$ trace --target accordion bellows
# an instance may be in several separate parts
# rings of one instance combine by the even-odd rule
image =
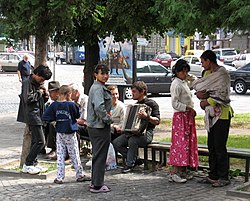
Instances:
[[[150,116],[152,109],[148,106],[145,104],[131,104],[127,106],[127,108],[124,123],[122,128],[122,132],[129,132],[130,134],[139,135],[143,135],[144,130],[147,128],[148,123],[148,119],[140,119],[137,115],[138,112],[142,110],[143,110]]]

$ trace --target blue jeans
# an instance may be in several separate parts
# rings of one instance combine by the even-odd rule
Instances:
[[[116,138],[112,143],[116,151],[122,154],[122,155],[126,160],[126,165],[130,167],[131,167],[134,165],[137,158],[138,152],[138,148],[147,146],[147,144],[151,143],[153,139],[153,130],[148,130],[150,131],[146,131],[146,134],[141,136],[130,135],[125,133]]]

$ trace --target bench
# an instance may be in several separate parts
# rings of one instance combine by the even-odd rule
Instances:
[[[155,171],[156,167],[156,161],[157,163],[156,156],[156,152],[159,152],[159,163],[165,165],[166,165],[167,161],[167,154],[170,150],[171,143],[166,142],[162,143],[158,142],[154,142],[145,147],[144,148],[144,169],[147,170],[148,168],[148,150],[151,149],[152,165],[152,171]],[[235,158],[244,159],[245,161],[245,182],[249,182],[249,174],[250,154],[250,149],[231,148],[227,148],[228,154],[228,159],[230,163],[230,158]],[[198,155],[201,156],[208,156],[209,154],[208,149],[206,145],[198,145]]]

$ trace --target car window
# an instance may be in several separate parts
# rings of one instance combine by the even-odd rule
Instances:
[[[168,71],[163,67],[159,65],[150,65],[151,72],[154,73],[167,73]]]
[[[161,54],[157,56],[161,59],[168,59],[172,57],[168,54]]]
[[[236,52],[231,50],[222,50],[222,56],[227,56],[236,55]]]
[[[192,61],[191,62],[192,64],[196,64],[194,63],[199,62],[199,59],[197,57],[193,57]]]
[[[150,73],[149,67],[147,66],[142,66],[144,67],[137,68],[137,73]]]
[[[0,59],[3,60],[8,60],[8,55],[0,55]]]
[[[246,55],[242,55],[241,60],[246,60]]]
[[[14,55],[10,54],[9,56],[9,60],[19,60],[18,56],[16,55]]]
[[[191,57],[183,57],[183,59],[187,61],[189,63],[190,63]]]

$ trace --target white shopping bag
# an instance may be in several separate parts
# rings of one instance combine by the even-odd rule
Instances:
[[[106,162],[106,170],[112,170],[117,168],[116,158],[115,151],[113,147],[112,143],[110,143],[108,152]],[[92,167],[92,160],[90,159],[86,164],[86,166]]]
[[[108,152],[106,162],[106,170],[112,170],[117,168],[116,157],[115,151],[113,146],[112,143],[110,143]]]

